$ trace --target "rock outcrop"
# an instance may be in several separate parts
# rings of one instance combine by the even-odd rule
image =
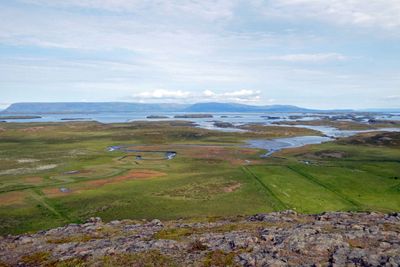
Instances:
[[[161,222],[160,220],[144,221],[122,220],[105,223],[99,218],[92,218],[83,224],[71,224],[54,229],[15,236],[0,237],[0,266],[400,266],[400,213],[383,214],[379,213],[360,213],[338,212],[315,215],[304,215],[289,211],[265,214],[260,214],[249,217],[239,217],[195,222],[181,220]]]

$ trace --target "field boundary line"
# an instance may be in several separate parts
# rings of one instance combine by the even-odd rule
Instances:
[[[242,168],[243,172],[255,179],[262,187],[266,192],[267,193],[267,197],[270,201],[273,207],[274,211],[278,211],[284,209],[289,209],[289,207],[277,197],[269,187],[263,183],[259,177],[251,171],[248,167],[244,166],[240,167]]]
[[[47,209],[51,212],[58,217],[68,221],[70,220],[67,216],[59,212],[59,211],[46,201],[45,197],[35,190],[31,190],[31,195],[33,199],[37,201],[41,204]]]
[[[336,190],[331,188],[320,181],[311,175],[307,173],[305,173],[291,166],[286,166],[288,169],[303,177],[317,185],[318,185],[329,191],[333,193],[343,200],[358,208],[361,208],[363,205],[360,203],[348,197]]]

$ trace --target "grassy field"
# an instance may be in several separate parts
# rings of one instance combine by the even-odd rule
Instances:
[[[392,211],[400,209],[400,145],[394,142],[375,142],[372,136],[366,135],[351,139],[282,151],[267,159],[258,158],[262,151],[240,146],[247,139],[285,137],[303,135],[316,135],[320,133],[307,129],[284,127],[250,126],[248,132],[226,133],[196,128],[185,122],[110,124],[70,122],[66,123],[0,124],[0,234],[25,232],[54,227],[71,222],[80,222],[92,216],[99,216],[106,220],[129,218],[136,219],[166,219],[187,218],[206,219],[210,217],[243,215],[289,209],[307,213],[337,210],[365,210]],[[172,150],[178,153],[174,160],[161,160],[156,156],[147,160],[136,160],[136,153],[128,154],[118,151],[108,152],[107,147],[117,145],[133,145],[138,149],[154,151],[163,150]]]

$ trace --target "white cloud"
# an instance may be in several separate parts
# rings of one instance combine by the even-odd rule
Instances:
[[[389,95],[391,96],[386,96],[382,98],[384,101],[400,101],[400,95]]]
[[[316,62],[337,61],[342,61],[347,59],[347,57],[343,55],[336,53],[317,53],[315,54],[290,54],[278,56],[272,56],[268,58],[271,60],[283,61],[290,62]]]
[[[234,102],[240,102],[244,103],[249,102],[256,102],[260,101],[261,97],[260,98],[261,91],[255,90],[239,90],[227,92],[217,92],[210,90],[205,90],[200,93],[196,93],[187,91],[177,90],[158,89],[154,90],[143,90],[139,92],[132,94],[128,99],[135,101],[162,102],[164,101],[169,102],[174,101],[178,102],[193,103],[201,101]]]
[[[400,28],[400,1],[396,0],[307,0],[286,0],[262,1],[261,0],[251,2],[267,17],[283,18],[290,20],[310,19],[327,22],[332,24],[341,25],[348,25],[364,27],[376,27],[390,30]]]
[[[79,0],[21,0],[21,2],[29,3],[39,5],[51,6],[56,7],[64,7],[62,8],[71,7],[85,8],[96,9],[100,9],[114,11],[134,10],[138,8],[142,5],[144,1],[128,0],[130,1],[120,0],[87,0],[83,1]]]
[[[23,2],[38,5],[60,8],[70,8],[93,9],[102,10],[111,12],[128,13],[132,12],[137,14],[144,13],[151,13],[160,15],[177,16],[186,17],[184,16],[212,21],[222,19],[230,19],[233,14],[233,9],[237,1],[235,0],[204,0],[200,1],[194,0],[181,1],[171,0],[167,1],[151,0],[78,0],[19,0]]]
[[[205,90],[203,93],[204,96],[208,98],[210,97],[214,97],[216,95],[213,91],[209,90]]]
[[[202,99],[203,97],[203,99],[219,101],[223,102],[227,102],[231,101],[236,102],[256,102],[260,101],[261,97],[260,98],[261,91],[257,90],[247,90],[243,89],[241,90],[240,90],[228,92],[217,93],[213,91],[209,90],[207,90],[203,91]]]
[[[205,101],[269,102],[261,96],[275,99],[276,103],[302,103],[329,102],[339,90],[350,96],[337,98],[335,105],[347,99],[357,104],[369,99],[379,100],[383,91],[388,95],[397,95],[399,80],[399,55],[397,45],[400,32],[400,0],[248,0],[187,0],[26,0],[0,1],[0,43],[6,47],[0,55],[0,83],[3,102],[10,102],[17,98],[45,98],[50,95],[55,99],[81,97],[105,100],[121,99],[132,94],[149,101],[162,101],[167,98],[172,102]],[[264,90],[268,87],[268,95],[259,92]],[[346,88],[352,88],[351,95]],[[301,65],[295,63],[314,63]]]
[[[187,91],[175,90],[155,89],[157,90],[136,93],[132,95],[132,99],[133,98],[143,99],[141,100],[147,99],[151,100],[158,99],[164,100],[165,99],[185,99],[191,96],[191,93]]]
[[[0,111],[1,109],[5,109],[12,104],[9,103],[0,103]]]
[[[350,25],[368,27],[378,27],[388,29],[400,28],[400,1],[396,0],[275,0],[271,1],[259,0],[250,0],[245,2],[268,17],[293,20],[305,18],[328,22],[334,24]],[[235,9],[240,3],[244,4],[239,0],[189,0],[185,1],[173,0],[164,1],[154,0],[40,0],[18,0],[21,2],[44,6],[59,8],[70,8],[93,9],[102,10],[112,12],[133,12],[136,14],[149,14],[161,16],[184,17],[209,21],[233,19],[236,11]]]

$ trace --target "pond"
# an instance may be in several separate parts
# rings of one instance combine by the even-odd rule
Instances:
[[[260,156],[262,157],[268,157],[274,153],[283,149],[290,148],[301,147],[306,145],[315,144],[319,144],[325,142],[335,140],[329,137],[319,136],[299,136],[301,137],[279,138],[275,139],[253,140],[247,140],[247,147],[264,149],[268,152]]]
[[[269,151],[260,157],[268,157],[274,153],[283,149],[290,148],[301,147],[306,145],[315,144],[319,144],[321,143],[335,140],[337,138],[349,137],[360,133],[373,132],[400,132],[400,128],[386,128],[363,130],[341,130],[333,127],[324,126],[297,125],[293,127],[307,128],[319,131],[326,136],[305,136],[284,138],[270,139],[265,139],[247,140],[247,146],[251,148],[255,148],[264,149]]]
[[[117,151],[121,151],[126,153],[129,154],[135,155],[136,160],[142,160],[155,159],[159,160],[161,159],[170,160],[174,159],[177,155],[177,151],[163,150],[144,150],[134,149],[135,145],[130,145],[126,146],[111,146],[106,149],[110,152]],[[159,156],[154,157],[154,154]],[[127,156],[122,157],[126,159]]]

